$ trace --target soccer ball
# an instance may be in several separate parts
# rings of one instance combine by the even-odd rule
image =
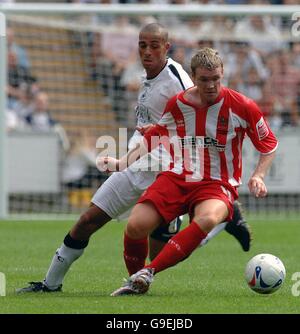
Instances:
[[[279,289],[282,285],[286,276],[286,271],[284,266],[281,260],[277,257],[271,254],[259,254],[250,259],[246,266],[245,274],[245,278],[248,285],[252,290],[258,293],[265,294],[269,294],[274,292]]]

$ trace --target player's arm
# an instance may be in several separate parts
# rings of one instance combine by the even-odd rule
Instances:
[[[264,182],[264,178],[270,168],[275,157],[275,152],[278,146],[278,142],[277,139],[270,128],[267,122],[264,118],[258,106],[254,102],[250,100],[247,106],[247,118],[249,126],[247,130],[247,133],[256,149],[260,152],[259,160],[255,169],[248,183],[248,187],[250,192],[256,197],[265,197],[267,194],[267,188]]]
[[[140,142],[136,144],[136,146],[128,151],[126,155],[118,159],[111,157],[107,157],[99,156],[96,161],[97,168],[101,171],[104,172],[121,171],[125,169],[154,149],[158,146],[160,142],[159,139],[164,131],[164,130],[160,125],[156,125],[151,127],[147,132],[143,138],[142,136]]]
[[[140,126],[136,126],[136,130],[139,131],[140,134],[143,135],[149,131],[149,130],[153,128],[154,124],[146,124],[148,125]]]
[[[260,157],[257,165],[254,172],[249,180],[248,185],[249,191],[256,197],[265,197],[267,194],[267,188],[264,182],[264,178],[270,168],[275,157],[275,151],[269,154],[260,154]]]
[[[144,128],[142,126],[140,129],[143,135],[140,142],[133,148],[128,151],[126,155],[119,159],[117,159],[110,157],[98,157],[96,161],[97,168],[102,172],[121,171],[125,169],[142,157],[156,148],[161,144],[165,145],[165,144],[169,143],[169,133],[168,128],[176,127],[173,117],[170,117],[172,108],[176,101],[176,96],[173,96],[168,102],[163,113],[162,117],[158,123],[154,125],[150,124]]]

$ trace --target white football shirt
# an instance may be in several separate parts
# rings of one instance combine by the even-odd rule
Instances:
[[[142,77],[142,81],[136,108],[137,126],[143,126],[149,124],[156,124],[161,119],[166,105],[169,99],[180,92],[193,86],[193,83],[187,72],[183,69],[181,65],[170,58],[168,58],[166,65],[156,77],[148,80],[145,72]],[[131,166],[130,165],[128,176],[133,184],[139,188],[146,189],[155,179],[157,173],[153,172],[137,172],[137,169],[148,166],[148,162],[149,156],[145,156],[139,161]],[[136,130],[129,142],[129,149],[135,147],[136,143],[140,141],[142,135]],[[156,151],[151,152],[152,160],[153,161],[157,160],[157,164],[159,164]],[[168,161],[168,159],[161,159],[164,161]],[[169,154],[166,151],[165,154]]]

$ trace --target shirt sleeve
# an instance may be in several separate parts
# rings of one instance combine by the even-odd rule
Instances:
[[[166,106],[162,116],[158,123],[147,132],[145,133],[144,138],[149,152],[151,151],[161,144],[168,148],[169,144],[169,138],[176,134],[176,124],[173,117],[172,112],[172,107],[176,100],[176,96],[175,96],[169,100]]]
[[[263,154],[269,154],[276,150],[278,145],[278,141],[274,134],[270,128],[261,111],[255,102],[250,99],[246,101],[247,127],[246,131],[253,144],[258,151]]]
[[[162,139],[163,138],[168,138],[168,131],[166,127],[159,124],[157,124],[149,130],[144,136],[144,142],[147,147],[148,151],[149,152],[150,152],[161,144],[163,144]]]

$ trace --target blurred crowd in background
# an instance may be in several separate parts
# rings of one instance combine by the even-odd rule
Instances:
[[[300,104],[300,41],[291,37],[291,22],[282,17],[256,16],[250,16],[237,20],[231,17],[217,16],[206,19],[196,16],[168,16],[163,17],[142,16],[134,19],[122,16],[115,18],[111,22],[107,22],[101,33],[93,34],[91,49],[92,66],[94,67],[93,76],[98,79],[104,91],[111,99],[117,114],[122,115],[128,110],[129,114],[126,118],[134,120],[133,108],[136,101],[142,69],[137,57],[137,39],[139,27],[149,22],[158,21],[168,28],[172,46],[169,55],[190,72],[189,64],[192,54],[199,48],[206,46],[213,47],[219,51],[224,61],[225,75],[224,84],[246,95],[255,100],[262,110],[275,132],[286,126],[299,126]],[[104,22],[99,20],[96,24],[100,25]]]

